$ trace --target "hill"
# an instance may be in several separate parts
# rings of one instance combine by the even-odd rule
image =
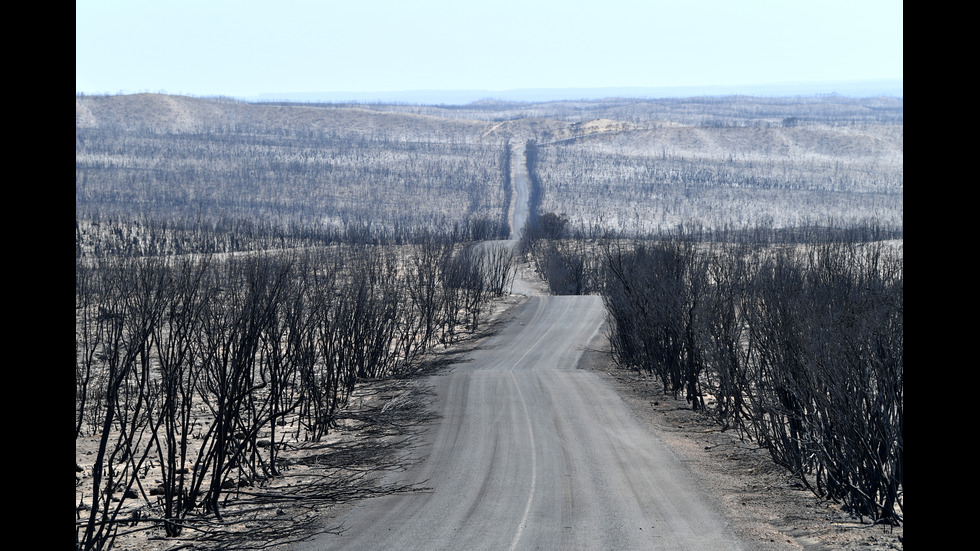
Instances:
[[[511,199],[511,149],[526,144],[533,189],[532,213],[556,212],[567,215],[572,229],[637,232],[659,231],[683,224],[715,229],[766,226],[851,224],[869,219],[900,228],[903,209],[903,99],[892,97],[856,98],[837,96],[779,98],[742,96],[527,102],[489,100],[460,105],[321,103],[252,103],[230,99],[138,94],[76,97],[76,217],[81,220],[120,218],[173,227],[204,216],[214,226],[241,228],[242,224],[270,235],[295,234],[301,229],[322,236],[348,235],[354,227],[389,236],[413,227],[478,228],[481,235],[503,235]]]

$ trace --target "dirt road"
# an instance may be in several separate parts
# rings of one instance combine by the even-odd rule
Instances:
[[[530,214],[530,199],[531,187],[526,162],[526,144],[512,144],[510,165],[511,169],[512,200],[509,211],[510,227],[510,240],[519,240],[521,236],[526,222]]]
[[[385,496],[360,502],[339,519],[342,534],[324,534],[295,549],[393,550],[644,549],[742,549],[711,501],[697,489],[684,465],[656,435],[638,421],[616,392],[592,371],[577,368],[584,350],[604,339],[605,312],[600,296],[545,296],[542,287],[517,275],[513,292],[530,296],[491,338],[446,372],[432,377],[440,420],[428,428],[416,453],[424,459],[410,471],[389,475],[388,483],[424,486],[428,491]],[[514,248],[528,214],[529,186],[522,145],[513,148],[511,241],[498,242]]]
[[[326,534],[296,549],[421,549],[741,549],[723,519],[694,485],[683,465],[659,439],[637,421],[619,396],[592,372],[575,368],[585,348],[603,337],[604,310],[599,297],[534,296],[516,310],[498,333],[447,372],[433,377],[441,419],[430,427],[418,452],[425,460],[408,472],[391,475],[397,481],[430,488],[426,491],[364,500],[339,520],[346,531],[341,535]]]

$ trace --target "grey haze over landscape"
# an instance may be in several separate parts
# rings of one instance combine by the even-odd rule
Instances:
[[[413,90],[391,91],[293,92],[266,93],[240,98],[247,101],[334,102],[358,102],[405,103],[459,105],[485,100],[526,102],[590,100],[606,98],[671,98],[734,95],[747,95],[765,97],[836,95],[851,97],[903,97],[903,80],[868,80],[864,81],[838,81],[716,86],[562,88],[546,88],[499,90]]]

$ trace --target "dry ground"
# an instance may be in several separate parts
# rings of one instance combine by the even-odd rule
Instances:
[[[289,465],[283,476],[260,486],[230,491],[225,507],[226,522],[198,522],[181,538],[169,539],[145,521],[121,530],[115,549],[149,551],[168,551],[180,549],[279,550],[317,530],[344,530],[332,520],[356,500],[390,492],[416,491],[424,488],[386,487],[376,484],[386,470],[407,468],[413,460],[412,448],[415,431],[433,413],[427,406],[431,398],[422,377],[366,382],[359,387],[339,427],[325,443],[299,444],[282,452]],[[615,367],[606,349],[587,350],[580,368],[593,370],[615,387],[639,419],[653,430],[689,468],[709,496],[713,497],[749,551],[856,549],[876,550],[903,549],[903,529],[874,526],[851,518],[836,505],[817,498],[772,463],[766,452],[740,440],[734,431],[722,432],[706,418],[691,411],[684,400],[663,395],[657,380]],[[436,370],[454,362],[478,345],[493,328],[493,323],[486,325],[483,333],[433,356],[426,370]],[[84,467],[94,440],[76,439],[76,462]],[[525,298],[514,295],[495,306],[494,318],[522,302]],[[153,485],[153,471],[143,483]],[[139,499],[132,499],[133,506],[146,505]],[[76,473],[83,479],[91,473]]]

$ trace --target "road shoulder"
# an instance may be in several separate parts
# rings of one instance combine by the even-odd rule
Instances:
[[[747,547],[747,551],[770,551],[791,549],[820,550],[858,547],[870,550],[903,549],[903,527],[892,528],[861,523],[851,518],[836,504],[817,498],[772,462],[767,452],[748,441],[741,441],[735,430],[723,431],[707,417],[692,411],[686,400],[664,395],[658,380],[616,366],[610,355],[606,339],[595,339],[580,361],[579,368],[593,371],[614,388],[640,422],[654,432],[688,467],[707,495],[712,497],[736,534]]]

